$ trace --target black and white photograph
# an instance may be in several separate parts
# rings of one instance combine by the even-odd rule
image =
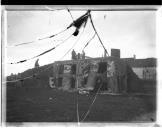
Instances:
[[[39,123],[53,124],[58,123],[63,124],[67,123],[81,126],[90,123],[93,125],[97,124],[122,123],[155,123],[157,120],[157,64],[158,58],[156,52],[156,9],[148,8],[150,9],[134,8],[126,8],[121,6],[114,8],[107,6],[44,6],[40,9],[33,9],[32,7],[28,9],[20,8],[21,9],[9,8],[3,12],[3,25],[4,23],[2,50],[3,54],[2,59],[2,69],[3,75],[2,80],[3,102],[3,120],[7,126],[25,126],[32,125]]]

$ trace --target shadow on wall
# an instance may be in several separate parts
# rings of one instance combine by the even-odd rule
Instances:
[[[133,93],[148,93],[155,94],[156,92],[156,80],[145,80],[138,78],[138,77],[133,71],[130,66],[127,66],[128,72],[128,92]]]

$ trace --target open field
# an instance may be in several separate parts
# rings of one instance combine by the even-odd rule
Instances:
[[[94,97],[94,94],[88,94],[82,95],[75,92],[67,92],[59,90],[47,88],[36,88],[8,87],[7,90],[7,118],[7,122],[77,122],[77,100],[78,98],[79,113],[79,117],[80,121],[83,119]],[[155,95],[137,95],[137,96],[129,94],[130,95],[117,95],[99,94],[96,99],[88,115],[83,122],[93,122],[91,121],[100,122],[131,122],[138,121],[136,122],[147,121],[151,122],[155,121],[156,99]]]

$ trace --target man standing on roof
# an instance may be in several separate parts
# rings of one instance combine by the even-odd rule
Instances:
[[[76,60],[76,53],[73,48],[72,55],[72,60]]]
[[[79,57],[77,59],[79,60],[81,56],[79,52],[77,57]]]
[[[85,53],[83,49],[82,54],[82,59],[85,59]]]

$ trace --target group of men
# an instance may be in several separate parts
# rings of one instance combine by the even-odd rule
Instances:
[[[85,52],[83,50],[81,55],[79,52],[78,55],[73,48],[72,55],[72,60],[83,59],[85,59]]]

